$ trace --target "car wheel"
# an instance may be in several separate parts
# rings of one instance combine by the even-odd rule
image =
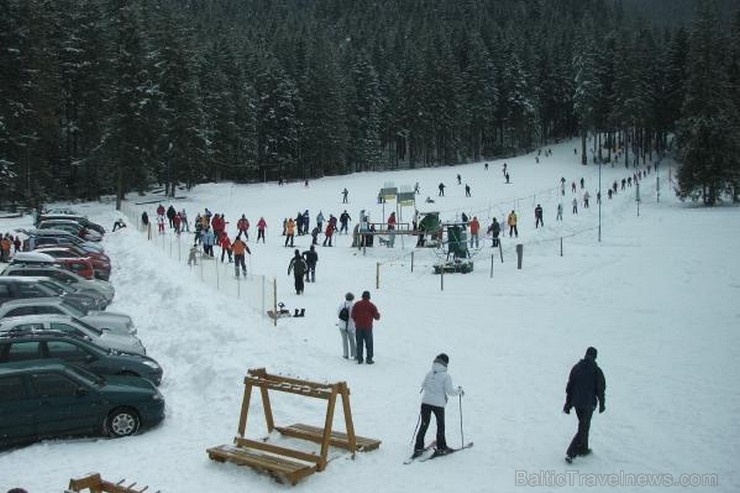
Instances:
[[[140,424],[140,420],[137,413],[133,410],[129,408],[120,408],[111,412],[108,417],[106,424],[106,428],[109,435],[118,438],[133,435],[139,428]]]

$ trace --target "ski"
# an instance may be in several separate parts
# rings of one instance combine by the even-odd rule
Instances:
[[[422,450],[421,454],[417,456],[413,456],[413,455],[403,462],[404,466],[410,464],[415,461],[420,459],[425,456],[429,454],[427,453],[432,450],[436,445],[436,441],[433,441]]]
[[[440,457],[450,455],[456,452],[466,449],[471,448],[474,444],[473,442],[469,442],[458,448],[451,448],[445,453],[441,454],[436,451],[432,454],[419,460],[419,462],[424,462]]]

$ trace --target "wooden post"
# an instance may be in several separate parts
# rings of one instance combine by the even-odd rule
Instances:
[[[321,446],[320,457],[317,467],[317,471],[322,471],[326,466],[331,437],[333,422],[337,393],[337,389],[335,385],[328,399],[327,410],[324,427]]]
[[[411,254],[411,263],[410,270],[413,274],[414,266],[414,251],[412,251]]]
[[[340,382],[339,387],[342,400],[343,410],[345,418],[345,427],[351,452],[353,459],[357,448],[357,441],[355,433],[349,398],[349,391],[346,382]]]
[[[501,241],[500,238],[498,244],[498,248],[499,250],[501,263],[505,262],[504,261],[503,258],[503,254]]]
[[[240,417],[238,428],[238,433],[240,437],[244,437],[245,435],[248,415],[252,389],[252,384],[246,381]]]
[[[278,313],[277,310],[277,287],[276,278],[274,278],[273,281],[273,313],[274,315],[273,320],[273,324],[276,328],[277,324]]]

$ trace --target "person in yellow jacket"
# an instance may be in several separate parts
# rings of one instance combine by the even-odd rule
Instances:
[[[518,233],[517,224],[518,219],[516,214],[514,210],[512,210],[507,219],[507,224],[509,227],[509,234],[511,238],[512,234],[518,237]]]
[[[235,275],[238,279],[239,275],[240,267],[245,278],[247,275],[247,271],[245,263],[245,254],[251,254],[251,252],[244,240],[242,240],[240,233],[236,238],[232,244],[232,250],[234,255],[235,269]]]
[[[295,222],[293,218],[289,218],[286,224],[286,237],[285,241],[284,246],[288,247],[289,246],[293,248],[294,244]]]

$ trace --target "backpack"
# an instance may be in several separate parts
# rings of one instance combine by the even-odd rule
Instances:
[[[345,306],[340,310],[339,315],[339,319],[346,322],[349,320],[349,311],[348,307]]]

